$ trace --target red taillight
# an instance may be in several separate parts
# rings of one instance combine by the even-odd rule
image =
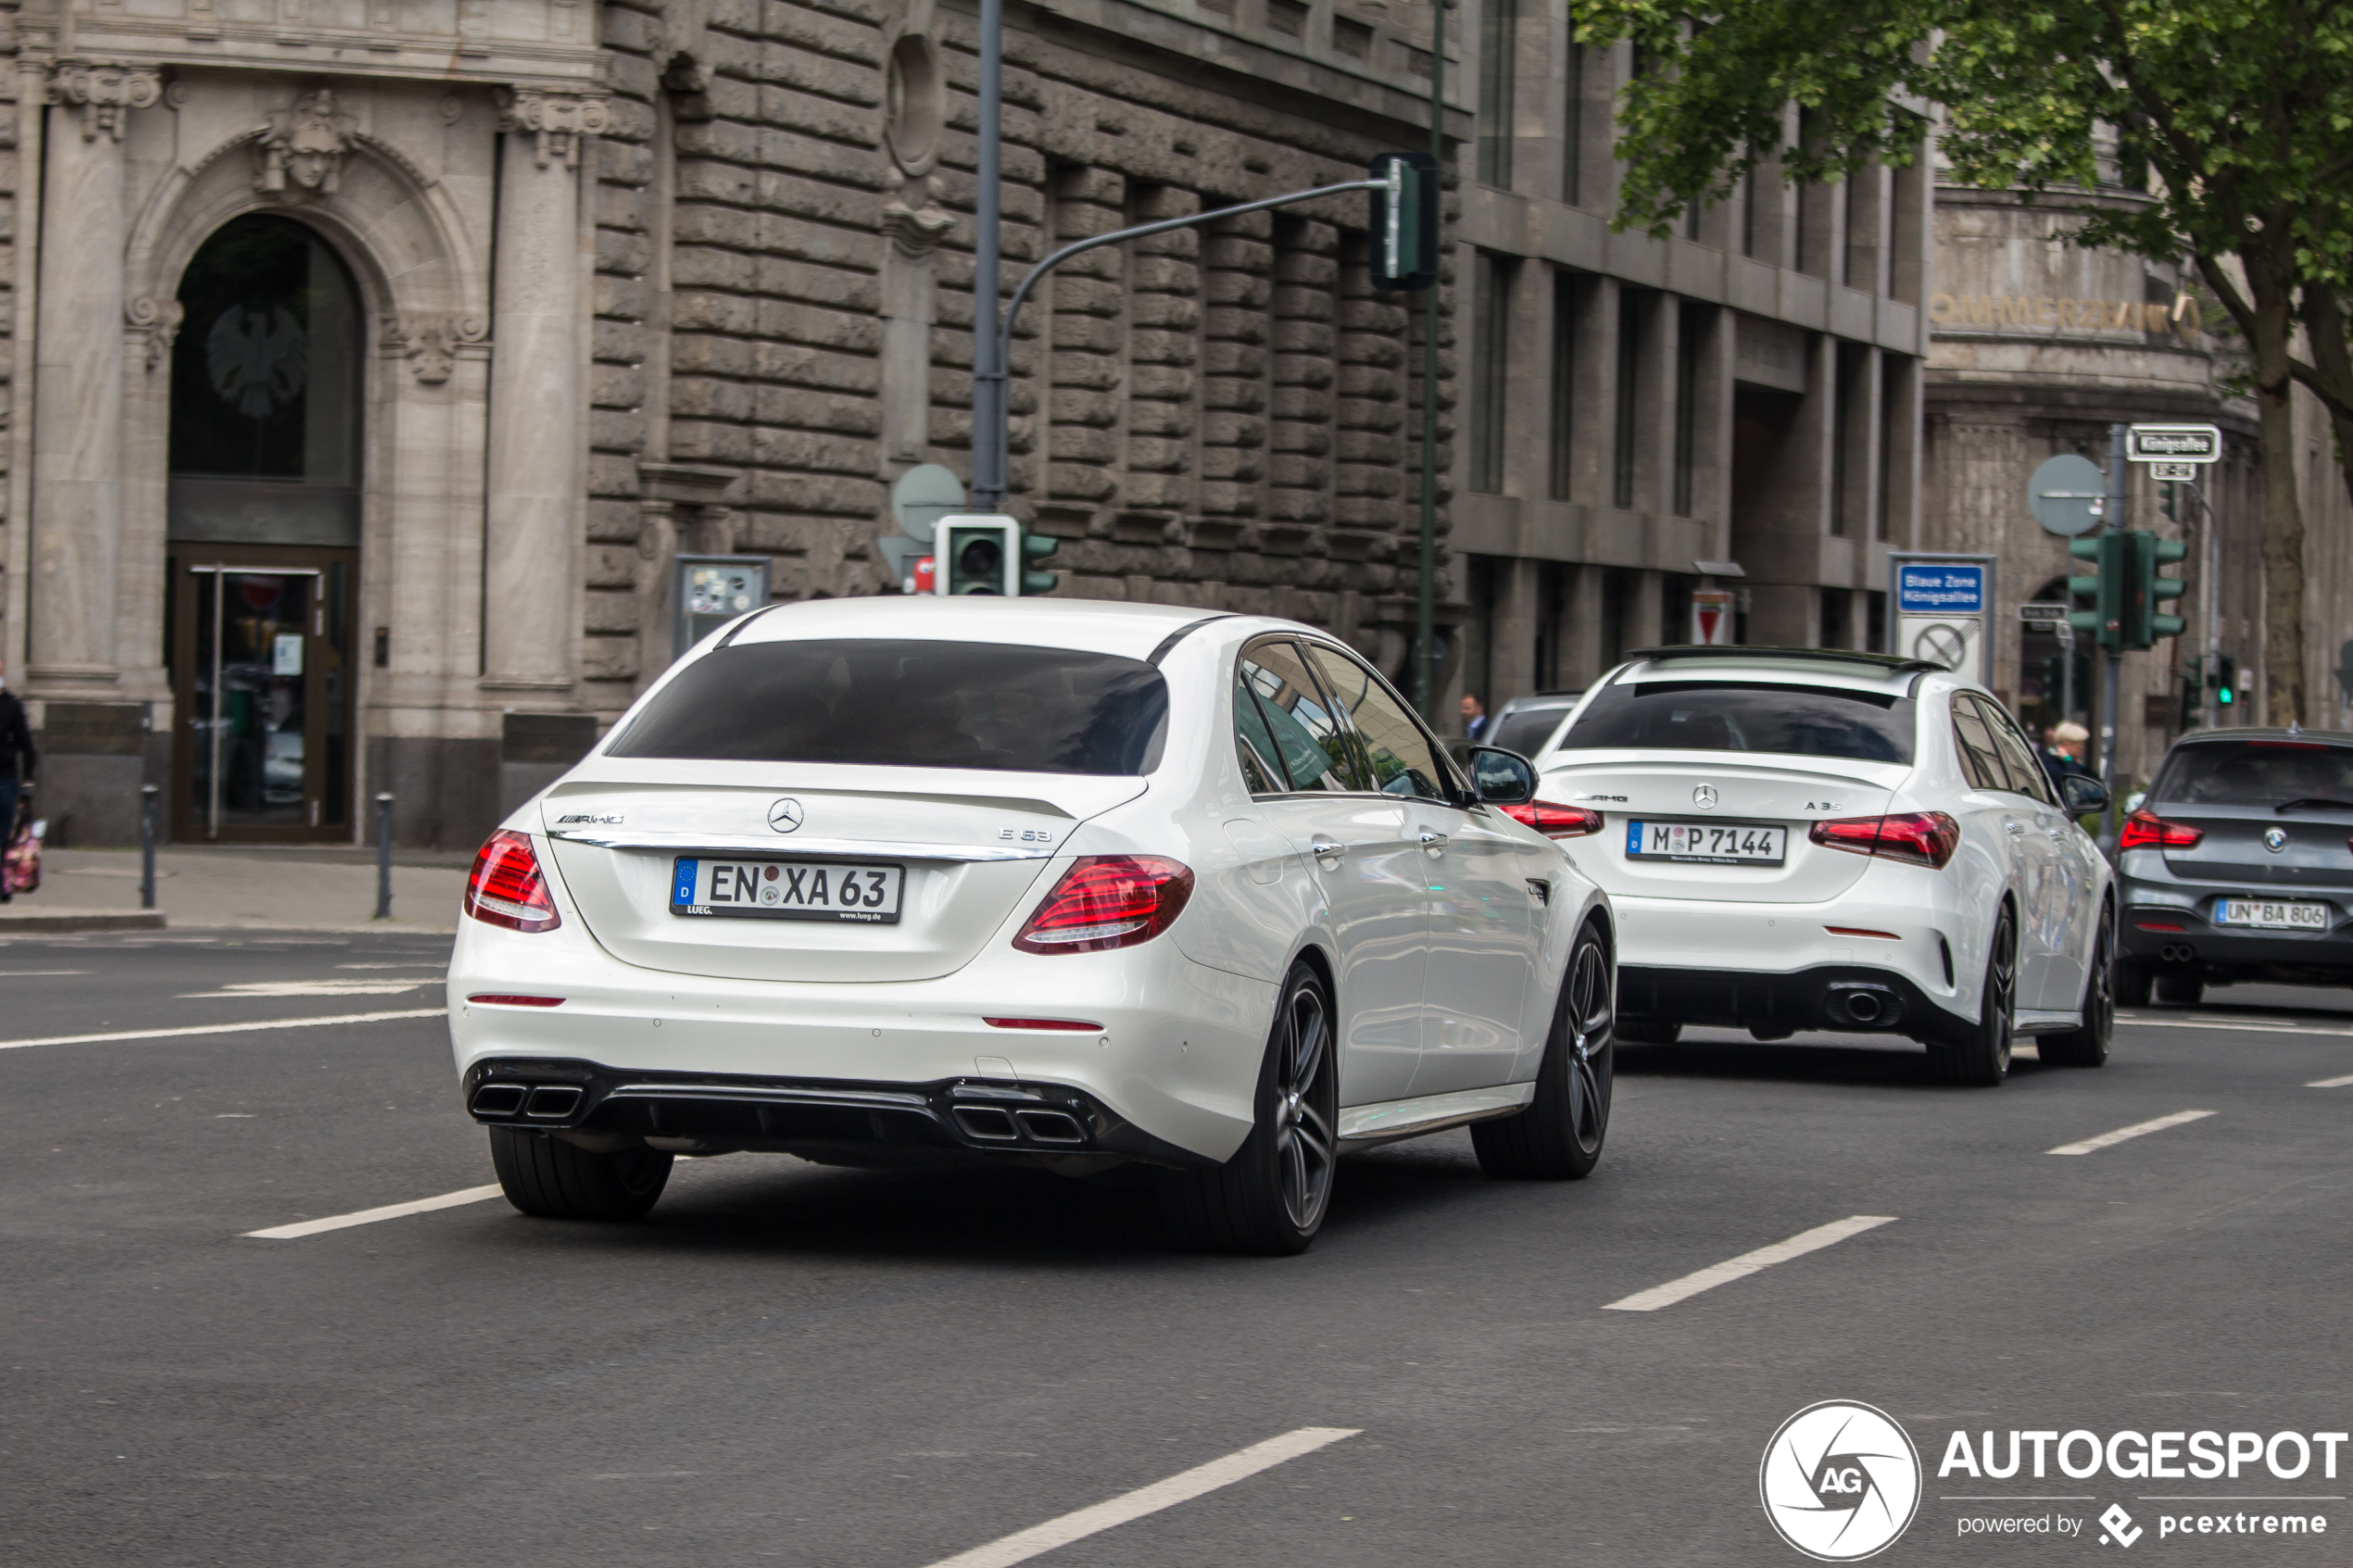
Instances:
[[[2203,830],[2191,825],[2165,821],[2145,808],[2127,816],[2118,842],[2120,850],[2140,847],[2186,848],[2195,847],[2203,840]]]
[[[487,840],[473,860],[463,902],[464,913],[487,923],[529,934],[555,929],[560,922],[528,834],[501,829]]]
[[[1501,806],[1499,809],[1515,820],[1550,837],[1562,838],[1600,833],[1604,823],[1602,813],[1589,809],[1536,801]]]
[[[1067,870],[1013,941],[1016,949],[1038,954],[1091,952],[1130,946],[1151,939],[1171,924],[1185,907],[1193,886],[1193,872],[1178,862],[1160,857],[1114,855],[1081,858]]]
[[[1941,811],[1818,821],[1808,834],[1813,843],[1843,851],[1895,859],[1941,870],[1951,859],[1960,840],[1960,829],[1956,820]]]
[[[1094,1022],[1083,1021],[1029,1018],[985,1017],[983,1022],[992,1027],[1020,1030],[1101,1033],[1101,1026]]]
[[[468,997],[468,1003],[474,1004],[538,1008],[562,1006],[564,997],[517,994],[474,994]]]

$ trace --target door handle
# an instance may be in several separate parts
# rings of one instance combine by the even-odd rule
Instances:
[[[1448,846],[1449,838],[1447,834],[1425,831],[1419,834],[1419,841],[1425,850],[1434,854],[1441,851]]]
[[[2009,822],[2005,823],[2006,830],[2012,835],[2022,835],[2024,831],[2023,827],[2015,822]]]
[[[1344,854],[1344,847],[1338,843],[1327,840],[1317,840],[1311,843],[1311,854],[1320,859],[1337,859]]]

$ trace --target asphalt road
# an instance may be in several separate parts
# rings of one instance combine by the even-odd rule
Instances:
[[[915,1175],[829,1170],[774,1156],[684,1161],[649,1222],[612,1228],[524,1220],[496,1198],[282,1241],[244,1233],[458,1192],[493,1181],[483,1135],[461,1116],[437,1017],[0,1049],[0,1562],[31,1564],[698,1564],[769,1560],[847,1568],[920,1568],[1302,1427],[1356,1434],[1049,1554],[1046,1564],[1797,1563],[1757,1504],[1759,1454],[1787,1416],[1825,1399],[1868,1401],[1904,1424],[1928,1467],[1917,1519],[1882,1562],[2003,1563],[2107,1551],[2095,1516],[2113,1501],[2135,1515],[2133,1553],[2183,1562],[2341,1562],[2353,1451],[2293,1481],[1981,1480],[1936,1474],[1953,1429],[2346,1431],[2352,1089],[2305,1085],[2353,1073],[2353,997],[2240,987],[2196,1010],[2143,1010],[2100,1072],[2020,1067],[1998,1092],[1930,1087],[1916,1050],[1830,1040],[1623,1049],[1608,1155],[1593,1180],[1553,1186],[1484,1181],[1459,1133],[1351,1160],[1319,1244],[1296,1261],[1207,1258],[1170,1250],[1137,1192],[1019,1172]],[[0,943],[0,1041],[433,1008],[446,937],[94,936]],[[1649,1312],[1609,1310],[1626,1297],[1852,1215],[1893,1220]],[[2326,1519],[2321,1538],[2160,1537],[2157,1520],[2181,1494]],[[1966,1517],[2090,1519],[2076,1536],[1962,1537]],[[2189,1109],[2214,1113],[2075,1157],[2046,1150]]]

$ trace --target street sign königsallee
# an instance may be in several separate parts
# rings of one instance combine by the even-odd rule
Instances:
[[[2171,461],[2206,464],[2220,460],[2223,440],[2218,427],[2202,424],[2133,424],[2128,430],[2126,458],[2134,462]]]

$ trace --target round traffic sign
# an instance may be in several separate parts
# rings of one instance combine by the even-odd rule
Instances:
[[[1919,632],[1914,640],[1913,656],[1940,665],[1948,670],[1958,671],[1968,652],[1966,636],[1959,629],[1948,624],[1939,622],[1927,625]]]
[[[2029,506],[2044,530],[2065,538],[2089,532],[2099,525],[2107,491],[2107,477],[2099,466],[2079,454],[2064,454],[2047,459],[2034,470],[2028,486]]]
[[[924,464],[909,470],[894,483],[891,501],[893,516],[906,536],[926,544],[933,542],[935,526],[941,517],[961,513],[967,508],[963,485],[951,470],[937,464]]]

